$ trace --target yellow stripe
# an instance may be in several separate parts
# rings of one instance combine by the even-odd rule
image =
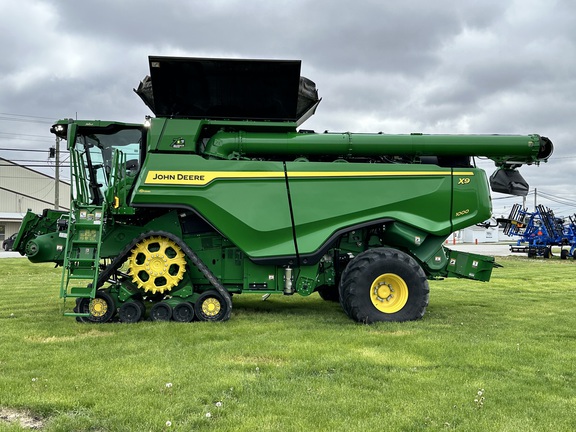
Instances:
[[[284,172],[240,171],[229,172],[219,171],[149,171],[146,177],[145,184],[164,184],[205,185],[217,179],[227,180],[232,179],[246,179],[250,178],[259,179],[277,179],[284,178]],[[458,171],[453,173],[448,170],[444,171],[349,171],[327,172],[316,172],[296,171],[287,173],[290,179],[303,178],[327,178],[350,177],[399,177],[422,176],[474,176],[474,172],[470,171]]]

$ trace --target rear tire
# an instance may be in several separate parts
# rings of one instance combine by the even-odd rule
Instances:
[[[384,321],[392,321],[399,322],[420,319],[424,315],[429,299],[429,287],[426,275],[416,260],[406,253],[390,248],[376,248],[364,252],[355,257],[348,265],[343,273],[340,286],[340,302],[343,309],[350,318],[358,322],[369,323]]]
[[[560,254],[560,258],[563,260],[565,260],[567,259],[569,254],[568,250],[564,249],[562,249]]]
[[[105,323],[111,320],[114,316],[116,312],[116,307],[113,299],[107,290],[98,290],[94,299],[86,298],[81,298],[77,299],[76,307],[74,310],[81,313],[90,313],[91,315],[87,317],[77,317],[79,322],[96,323]]]
[[[199,321],[223,321],[228,314],[228,309],[226,301],[218,291],[214,290],[210,290],[200,294],[195,304],[195,308],[196,316]]]

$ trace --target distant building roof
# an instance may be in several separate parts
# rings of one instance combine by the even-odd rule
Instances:
[[[8,221],[12,220],[17,221],[21,221],[25,215],[25,213],[18,213],[4,212],[0,212],[0,220],[4,221]]]

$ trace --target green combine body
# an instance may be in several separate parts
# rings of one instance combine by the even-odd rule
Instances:
[[[488,220],[492,213],[487,175],[471,163],[474,155],[493,159],[498,171],[490,178],[493,191],[525,195],[529,188],[516,169],[523,164],[537,164],[552,155],[552,143],[542,136],[317,133],[298,129],[320,103],[314,83],[300,76],[300,62],[150,57],[151,77],[147,77],[136,91],[156,115],[143,125],[99,121],[59,120],[51,131],[67,141],[71,156],[72,206],[70,212],[47,210],[41,215],[28,212],[13,247],[34,262],[55,262],[63,267],[61,298],[75,300],[65,313],[85,322],[108,322],[117,315],[122,322],[136,322],[148,315],[152,320],[227,320],[231,315],[233,294],[319,294],[326,300],[339,301],[347,315],[359,322],[412,320],[422,317],[428,304],[428,279],[454,277],[488,281],[494,264],[494,258],[448,250],[442,245],[452,232]]]

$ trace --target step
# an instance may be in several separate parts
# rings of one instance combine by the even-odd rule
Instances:
[[[67,293],[65,293],[66,298],[67,297],[88,298],[93,298],[93,291],[92,287],[71,287]]]
[[[89,263],[94,264],[96,260],[93,258],[78,258],[70,257],[69,260],[72,263]]]
[[[77,269],[70,269],[70,273],[68,277],[69,280],[93,280],[94,278],[95,273],[93,269],[79,268],[75,268]]]
[[[91,299],[92,297],[91,295],[87,294],[86,295],[78,293],[77,294],[71,293],[67,293],[61,298],[87,298]]]
[[[99,235],[89,239],[83,238],[85,239],[79,238],[74,236],[68,241],[70,250],[72,247],[78,248],[94,248],[100,245],[101,240],[101,236]]]

